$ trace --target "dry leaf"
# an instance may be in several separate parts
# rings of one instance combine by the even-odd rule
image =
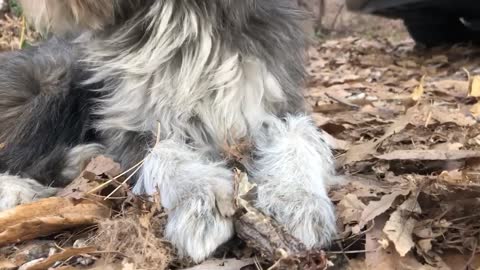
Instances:
[[[121,166],[110,158],[103,156],[98,156],[93,159],[86,167],[84,171],[73,181],[66,187],[59,192],[58,192],[57,196],[77,199],[81,199],[86,197],[86,193],[98,187],[103,183],[109,179],[113,178],[121,173]],[[100,193],[102,190],[97,190],[96,193]]]
[[[456,98],[463,98],[468,95],[469,85],[469,83],[465,81],[457,80],[453,80],[447,79],[445,80],[441,80],[433,82],[432,81],[429,85],[436,90],[433,91],[435,92],[439,92],[446,95],[452,96]]]
[[[348,194],[338,203],[337,208],[338,217],[342,220],[344,224],[348,224],[354,222],[359,222],[362,213],[366,207],[366,206],[363,202],[359,200],[357,196],[353,194]]]
[[[411,213],[421,214],[422,212],[422,210],[419,203],[418,203],[416,194],[411,194],[408,199],[403,202],[397,209],[403,211]]]
[[[407,218],[403,216],[400,210],[396,210],[398,211],[393,212],[384,227],[383,232],[388,236],[389,240],[393,242],[398,253],[403,257],[415,246],[412,236],[413,232],[416,222],[413,218]]]
[[[376,152],[376,147],[391,136],[403,130],[410,122],[411,117],[414,112],[413,110],[409,110],[406,114],[400,117],[391,125],[386,129],[385,133],[382,137],[377,140],[367,142],[363,144],[353,146],[349,149],[345,155],[345,158],[343,162],[344,165],[348,165],[371,158]]]
[[[463,127],[476,125],[477,121],[470,116],[463,114],[465,113],[459,112],[454,112],[445,110],[438,107],[434,108],[432,108],[431,113],[431,117],[437,121],[442,124],[452,123]]]
[[[469,87],[469,96],[474,97],[480,97],[480,76],[473,76],[471,79]]]
[[[418,86],[416,87],[410,97],[414,102],[418,102],[424,94],[425,90],[424,91],[425,74],[421,79]]]
[[[362,212],[360,221],[359,223],[360,227],[365,226],[369,222],[374,219],[378,216],[386,212],[391,207],[394,202],[399,196],[404,196],[411,192],[407,190],[403,190],[401,191],[397,191],[390,193],[392,194],[385,195],[378,201],[371,201]]]
[[[366,232],[366,242],[365,246],[366,250],[371,251],[365,254],[366,258],[365,260],[366,264],[368,270],[395,270],[398,264],[395,259],[391,252],[389,253],[381,246],[379,242],[383,236],[382,229],[385,224],[387,219],[384,215],[375,220],[374,227],[370,230]]]
[[[236,192],[235,197],[236,207],[239,209],[244,209],[248,211],[256,211],[251,204],[247,198],[249,194],[256,186],[256,184],[250,182],[248,178],[247,174],[239,171],[237,171],[235,175],[236,188]]]

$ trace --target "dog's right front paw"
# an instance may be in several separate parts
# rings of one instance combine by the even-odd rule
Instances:
[[[317,194],[299,189],[295,189],[290,192],[281,191],[276,193],[274,189],[263,186],[259,186],[258,191],[258,200],[256,206],[265,213],[271,216],[288,230],[291,234],[302,242],[309,248],[328,246],[336,235],[336,221],[333,204],[326,195]]]
[[[226,217],[218,211],[215,205],[215,199],[211,198],[192,198],[179,205],[169,213],[169,218],[166,230],[166,237],[177,249],[181,257],[189,256],[197,263],[203,261],[209,256],[222,244],[229,240],[234,235],[233,223],[231,219]]]

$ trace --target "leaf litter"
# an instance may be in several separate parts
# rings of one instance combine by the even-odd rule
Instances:
[[[335,244],[338,251],[326,252],[338,260],[328,257],[337,265],[347,265],[351,269],[479,269],[480,214],[476,211],[480,206],[479,179],[480,152],[478,116],[480,85],[478,49],[473,47],[458,45],[451,48],[441,48],[427,51],[416,47],[410,42],[394,43],[385,38],[368,39],[347,37],[328,41],[310,49],[311,61],[325,63],[321,66],[312,63],[310,70],[311,82],[308,86],[307,97],[313,108],[314,116],[319,126],[336,139],[345,142],[346,149],[336,149],[337,167],[347,181],[345,185],[332,188],[331,195],[336,204],[340,234]],[[355,80],[332,79],[342,74],[340,78],[355,78]],[[343,104],[356,104],[355,108]]]
[[[275,221],[259,212],[250,204],[256,188],[241,171],[237,172],[236,223],[239,238],[220,250],[217,257],[191,269],[291,269],[430,269],[478,269],[480,265],[480,215],[477,210],[480,206],[480,90],[479,49],[467,46],[426,50],[415,48],[411,41],[393,42],[385,38],[346,37],[332,39],[309,48],[309,78],[306,95],[318,127],[323,129],[336,154],[338,170],[345,180],[344,185],[332,187],[330,194],[337,208],[339,234],[330,251],[306,251],[298,241],[286,233]],[[74,182],[55,197],[15,208],[0,215],[0,269],[178,269],[192,267],[191,261],[179,259],[170,244],[162,238],[167,215],[158,205],[158,198],[150,200],[133,196],[123,183],[127,175],[116,178],[122,171],[119,165],[104,157],[96,157]],[[0,51],[20,48],[19,30],[22,21],[14,17],[0,20]],[[27,29],[27,39],[34,40],[36,36]]]

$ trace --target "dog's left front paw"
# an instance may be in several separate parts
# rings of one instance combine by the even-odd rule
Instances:
[[[224,216],[215,206],[215,202],[208,197],[197,196],[200,194],[193,194],[192,198],[186,200],[169,213],[169,220],[166,229],[166,236],[178,250],[180,257],[188,256],[192,258],[194,262],[198,263],[204,260],[209,256],[222,244],[230,239],[234,233],[232,219]]]
[[[324,196],[303,190],[292,190],[289,192],[276,193],[266,186],[260,186],[258,190],[258,200],[256,206],[265,213],[271,216],[288,230],[291,234],[302,242],[309,248],[328,246],[336,235],[336,221],[333,204],[326,195]]]

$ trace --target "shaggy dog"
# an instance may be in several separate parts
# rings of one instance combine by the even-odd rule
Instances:
[[[0,210],[40,198],[50,196],[78,175],[85,161],[98,154],[110,155],[127,169],[144,160],[133,185],[135,193],[151,195],[159,191],[162,205],[169,213],[166,236],[177,248],[181,255],[192,257],[197,262],[204,259],[233,235],[233,173],[226,160],[226,149],[248,141],[253,147],[242,164],[258,187],[257,207],[273,217],[309,247],[328,245],[335,233],[335,218],[332,204],[327,196],[327,188],[333,178],[333,159],[329,147],[306,113],[301,87],[304,79],[304,38],[299,26],[301,13],[293,7],[289,0],[21,0],[25,11],[38,28],[75,39],[52,39],[37,47],[1,55],[0,86],[0,169],[4,172],[0,177]]]

